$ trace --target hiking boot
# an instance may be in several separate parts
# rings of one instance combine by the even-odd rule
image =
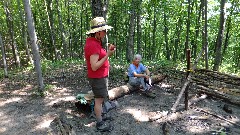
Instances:
[[[107,124],[106,122],[102,121],[101,122],[97,122],[96,125],[97,130],[101,132],[109,132],[113,130],[113,126]]]
[[[147,90],[143,92],[144,95],[151,98],[155,98],[156,96],[154,93],[148,90]]]

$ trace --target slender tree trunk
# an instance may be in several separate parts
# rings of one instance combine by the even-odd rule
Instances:
[[[135,0],[132,0],[132,10],[130,16],[129,29],[127,43],[127,61],[131,62],[130,61],[132,60],[134,53],[134,35],[135,19],[136,14],[135,9]]]
[[[173,55],[173,61],[176,61],[178,58],[178,50],[179,46],[178,48],[180,40],[180,36],[182,29],[182,19],[181,14],[179,18],[178,17],[178,22],[176,26],[177,31],[176,32],[176,36],[177,36],[174,42],[175,42],[174,45],[174,55],[173,53],[174,57]]]
[[[106,15],[104,15],[103,4],[102,0],[91,0],[92,17],[94,18],[97,17],[106,17]]]
[[[167,60],[170,60],[170,51],[168,41],[168,34],[169,28],[168,30],[167,16],[165,10],[164,11],[164,32],[165,46],[165,50],[166,48],[165,53],[166,51],[165,56]]]
[[[138,2],[137,13],[137,53],[142,55],[142,34],[141,21],[142,7],[141,9],[142,1],[143,0],[139,0]]]
[[[228,43],[230,36],[231,22],[232,18],[231,20],[231,14],[232,14],[231,12],[227,20],[227,24],[226,35],[224,43],[223,52],[223,57],[225,55],[228,45]]]
[[[51,54],[53,55],[54,53],[54,59],[57,60],[57,49],[55,43],[54,32],[53,17],[52,4],[52,0],[47,0],[47,3],[46,0],[44,0],[45,8],[46,13],[48,18],[47,17],[48,22],[48,26],[47,24],[49,31],[50,38],[50,42],[51,48],[50,46],[51,50],[50,48],[51,51],[49,52],[55,52]]]
[[[186,29],[187,27],[186,34],[186,38],[184,51],[184,55],[182,56],[187,56],[185,55],[187,50],[189,47],[189,39],[190,25],[190,21],[191,7],[191,0],[188,0],[188,13],[187,24]]]
[[[12,47],[12,50],[16,66],[20,67],[20,60],[17,47],[14,34],[13,18],[9,6],[10,1],[8,0],[6,0],[4,4],[4,7],[6,15],[6,19],[9,32],[10,36],[10,43]]]
[[[199,34],[201,22],[200,21],[202,13],[203,5],[203,0],[201,0],[201,3],[198,11],[198,4],[196,4],[196,9],[198,13],[196,21],[195,30],[195,37],[192,45],[192,49],[191,52],[192,50],[191,54],[193,55],[193,58],[196,58],[197,57],[198,43]]]
[[[204,20],[205,18],[204,23],[204,34],[205,32],[204,37],[204,45],[205,49],[204,47],[205,53],[205,68],[208,69],[209,68],[208,59],[208,36],[207,23],[208,25],[207,16],[207,0],[204,0]]]
[[[216,41],[215,52],[215,56],[213,69],[214,71],[218,71],[219,69],[220,63],[221,65],[222,53],[222,43],[223,37],[225,26],[225,17],[224,19],[225,13],[225,6],[226,0],[221,0],[220,9],[220,24],[218,34]]]
[[[7,68],[7,64],[5,52],[5,49],[1,35],[0,36],[0,43],[2,55],[3,64],[4,68],[4,77],[7,78],[8,76]]]
[[[152,45],[151,49],[152,47],[151,51],[152,49],[151,56],[151,60],[155,59],[156,55],[156,50],[158,50],[154,48],[156,48],[156,35],[157,25],[157,21],[156,17],[157,11],[156,7],[155,7],[156,5],[153,7],[154,9],[153,8],[154,12],[153,15],[154,13],[153,24],[153,30],[152,34],[153,32],[152,41]]]
[[[22,28],[21,31],[23,39],[23,42],[26,50],[26,54],[28,58],[28,59],[32,65],[33,63],[34,65],[32,58],[32,56],[31,56],[27,40],[27,33],[26,26],[26,22],[24,21],[25,19],[22,9],[20,5],[20,0],[17,0],[17,1],[19,12],[21,27]]]
[[[36,34],[33,20],[32,15],[31,7],[30,5],[30,1],[28,0],[23,0],[25,13],[26,14],[26,18],[28,29],[28,31],[30,39],[30,43],[32,48],[34,63],[35,68],[37,76],[38,83],[39,89],[42,92],[44,88],[42,73],[40,59],[39,49],[36,43],[37,43],[37,38]]]
[[[61,13],[59,7],[60,9],[59,2],[60,1],[56,0],[57,10],[59,22],[59,25],[61,33],[62,44],[63,50],[63,54],[64,56],[62,57],[67,58],[68,56],[68,49],[67,38],[65,32],[64,26],[62,22],[62,18]]]

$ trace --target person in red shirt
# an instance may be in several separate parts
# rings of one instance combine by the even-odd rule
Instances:
[[[103,131],[109,131],[113,128],[107,124],[104,120],[102,116],[102,105],[104,101],[104,100],[108,98],[108,83],[109,67],[110,65],[108,59],[114,52],[115,50],[115,46],[111,44],[109,46],[107,51],[103,48],[102,43],[102,41],[106,34],[107,30],[112,28],[111,26],[107,25],[103,17],[95,17],[94,19],[90,21],[90,25],[91,29],[86,33],[88,35],[84,49],[85,56],[87,67],[87,74],[88,80],[94,94],[94,100],[95,98],[94,107],[94,113],[95,111],[97,121],[96,126],[98,130]]]

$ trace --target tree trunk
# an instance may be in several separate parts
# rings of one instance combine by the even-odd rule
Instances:
[[[226,35],[223,49],[223,57],[226,52],[228,45],[228,43],[230,36],[231,22],[231,16],[232,12],[231,12],[227,20],[227,24]]]
[[[59,7],[59,2],[60,1],[56,0],[57,10],[59,22],[60,32],[61,30],[61,35],[63,50],[63,54],[64,56],[62,57],[67,58],[68,56],[68,49],[67,38],[65,32],[64,26],[62,22],[62,18],[61,13]]]
[[[28,29],[28,31],[30,39],[30,43],[32,48],[34,63],[35,68],[37,76],[38,83],[39,87],[39,89],[42,93],[42,91],[44,88],[42,73],[41,68],[40,58],[39,49],[36,43],[37,43],[37,38],[36,34],[33,20],[32,16],[32,12],[30,6],[31,8],[30,4],[31,5],[29,0],[24,0],[23,3],[24,3],[24,7],[26,18]]]
[[[203,43],[205,55],[205,68],[208,69],[209,68],[208,59],[208,38],[207,23],[208,25],[207,16],[207,0],[203,0],[204,2],[204,9],[203,7],[204,11],[204,14],[203,12],[204,16],[204,34],[203,38],[204,38],[203,40],[204,42],[203,41],[204,45]]]
[[[141,17],[142,9],[141,11],[142,7],[141,9],[142,0],[139,0],[137,8],[137,53],[142,55],[143,51],[142,53],[142,34],[141,21]]]
[[[153,15],[154,13],[153,24],[153,30],[152,34],[153,32],[152,41],[152,48],[151,46],[152,50],[151,48],[152,53],[150,54],[151,56],[151,60],[155,59],[156,54],[156,50],[158,50],[154,48],[156,48],[156,37],[157,23],[157,19],[156,18],[157,10],[155,6],[153,7],[154,9],[154,11]]]
[[[180,39],[180,35],[182,30],[182,18],[181,15],[178,19],[178,23],[176,25],[176,30],[177,28],[176,35],[177,37],[176,38],[174,42],[176,42],[174,44],[174,48],[173,61],[176,61],[178,58],[178,51]]]
[[[135,19],[136,14],[135,9],[135,0],[132,0],[131,9],[132,9],[130,15],[129,29],[127,41],[127,53],[126,51],[127,55],[126,53],[127,57],[127,61],[130,62],[132,59],[134,55],[134,35]]]
[[[4,70],[4,77],[7,78],[8,77],[7,66],[6,58],[4,45],[2,39],[1,34],[0,37],[0,43],[2,55],[3,64]]]
[[[166,52],[165,55],[165,56],[167,60],[170,60],[170,51],[168,41],[168,34],[169,28],[168,30],[167,16],[165,11],[166,9],[164,11],[164,33],[165,47],[166,50],[164,51]]]
[[[51,45],[50,49],[51,47],[50,52],[55,52],[53,53],[51,54],[53,55],[54,53],[54,59],[57,60],[57,49],[55,43],[54,32],[53,17],[52,4],[52,0],[47,0],[47,3],[46,0],[44,0],[45,8],[48,19],[48,26],[50,38],[51,42],[50,40],[50,47]]]
[[[4,7],[6,15],[6,21],[8,28],[10,36],[10,43],[12,47],[12,50],[16,66],[20,67],[20,60],[17,47],[14,35],[13,17],[11,13],[11,9],[10,9],[8,4],[10,3],[9,0],[6,0],[4,4]]]
[[[198,4],[196,4],[196,9],[198,13],[196,21],[195,30],[195,37],[192,45],[192,49],[191,52],[192,50],[191,54],[193,55],[193,58],[196,58],[197,57],[198,43],[199,34],[201,22],[200,21],[202,13],[203,5],[203,0],[201,0],[201,3],[198,11]]]
[[[215,52],[215,56],[213,69],[214,71],[218,71],[219,69],[220,63],[221,65],[222,53],[222,43],[223,37],[225,26],[225,17],[224,19],[225,13],[225,6],[226,0],[221,0],[220,11],[220,24],[218,34],[216,41]]]
[[[17,0],[17,2],[19,13],[22,30],[21,29],[24,45],[26,50],[26,54],[28,58],[28,59],[32,65],[33,63],[34,65],[31,54],[30,53],[28,44],[27,39],[26,23],[24,20],[25,20],[24,15],[22,9],[20,5],[20,0]]]
[[[104,15],[103,5],[102,0],[91,0],[92,17],[94,18],[97,17],[103,17],[107,15]]]
[[[187,27],[186,34],[186,38],[184,52],[183,56],[187,56],[185,55],[187,50],[189,47],[189,39],[190,25],[190,21],[191,7],[191,0],[188,0],[188,11],[187,24],[186,29]]]

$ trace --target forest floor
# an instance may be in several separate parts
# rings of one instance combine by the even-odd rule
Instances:
[[[61,134],[61,125],[59,125],[59,117],[64,117],[72,130],[77,135],[100,135],[101,133],[96,131],[94,119],[89,118],[90,113],[88,105],[80,109],[75,106],[76,99],[76,95],[82,93],[87,93],[90,89],[86,77],[86,68],[81,65],[54,71],[50,71],[44,75],[44,82],[50,87],[43,98],[36,92],[35,75],[31,73],[20,73],[1,80],[0,85],[0,135],[50,135]],[[177,98],[183,85],[183,79],[179,79],[170,76],[162,82],[152,87],[157,96],[154,100],[144,96],[139,91],[133,92],[116,99],[120,107],[107,112],[115,119],[110,122],[114,127],[113,131],[102,134],[121,135],[159,135],[163,134],[163,125],[165,125],[170,135],[210,135],[224,133],[231,135],[240,135],[240,106],[228,103],[221,99],[210,96],[190,106],[188,110],[180,110],[171,114],[171,109]],[[109,89],[125,85],[123,77],[123,73],[116,71],[110,71]],[[193,83],[189,88],[189,93],[190,97],[198,96],[196,88]],[[162,116],[152,121],[148,119],[168,112],[168,116]],[[172,76],[181,76],[178,78],[183,78],[185,74],[176,71]],[[224,105],[227,105],[232,112],[230,113],[223,110]],[[179,107],[184,106],[184,96],[180,101]],[[163,69],[159,74],[167,74]],[[240,86],[235,86],[238,90]]]

